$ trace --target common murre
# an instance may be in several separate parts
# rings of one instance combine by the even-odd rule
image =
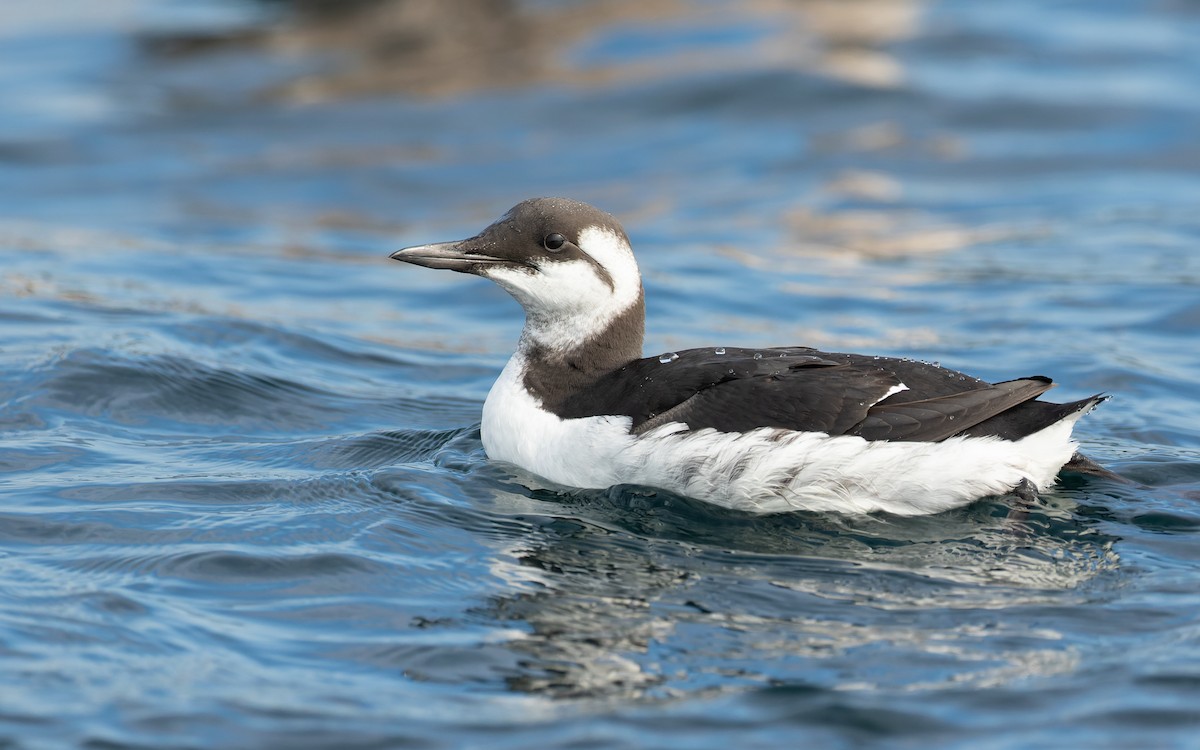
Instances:
[[[389,256],[406,263],[479,275],[498,283],[522,305],[527,318],[516,351],[489,393],[483,409],[481,435],[489,458],[507,461],[558,484],[588,489],[631,483],[660,488],[730,508],[762,513],[794,510],[931,514],[1011,491],[1029,495],[1052,485],[1063,466],[1094,473],[1107,472],[1076,452],[1070,433],[1076,421],[1107,397],[1100,395],[1061,405],[1036,399],[1054,385],[1048,377],[1035,376],[993,384],[931,364],[903,359],[825,352],[805,347],[754,349],[708,347],[643,358],[644,298],[639,270],[626,234],[615,217],[586,204],[556,197],[525,200],[471,239],[406,248]]]

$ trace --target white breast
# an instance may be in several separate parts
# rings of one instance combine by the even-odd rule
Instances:
[[[522,382],[524,363],[519,351],[512,357],[491,389],[483,409],[481,435],[485,450],[490,458],[509,462],[559,484],[585,488],[602,488],[628,481],[620,478],[621,457],[634,445],[635,439],[630,433],[631,420],[627,417],[594,417],[564,420],[542,408],[540,403],[526,390]]]
[[[512,358],[490,392],[483,410],[482,440],[489,458],[510,462],[560,485],[597,489],[625,483],[657,487],[725,507],[763,513],[799,510],[867,513],[881,511],[904,515],[933,513],[960,506],[984,496],[1002,494],[1026,479],[1041,488],[1053,485],[1057,471],[1076,450],[1069,434],[1079,414],[1016,442],[992,438],[951,438],[937,443],[869,441],[853,436],[837,436],[764,428],[745,433],[723,433],[708,429],[690,432],[682,423],[667,424],[640,436],[630,435],[631,418],[606,416],[564,420],[543,409],[522,385],[523,363],[520,352]]]

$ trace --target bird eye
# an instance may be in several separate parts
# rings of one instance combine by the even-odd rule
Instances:
[[[546,236],[543,241],[544,248],[553,252],[561,250],[566,242],[566,240],[564,236],[558,233],[551,233]]]

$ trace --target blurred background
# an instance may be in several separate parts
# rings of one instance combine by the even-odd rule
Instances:
[[[1061,296],[1083,270],[1096,275],[1068,294],[1106,316],[1130,314],[1099,288],[1161,261],[1194,275],[1198,55],[1190,49],[1200,10],[1188,1],[1026,4],[925,3],[914,0],[758,0],[743,3],[673,0],[343,0],[108,0],[104,3],[56,1],[1,10],[3,121],[0,125],[0,227],[10,248],[38,247],[6,264],[4,286],[37,294],[129,295],[131,283],[153,304],[196,305],[262,320],[313,316],[323,326],[339,305],[374,318],[397,318],[395,300],[407,286],[464,285],[462,279],[436,281],[380,264],[379,254],[398,244],[472,233],[525,196],[563,195],[599,204],[630,225],[649,276],[676,280],[650,300],[666,316],[674,294],[718,294],[700,330],[722,326],[752,339],[755,326],[779,326],[770,339],[931,344],[938,335],[920,325],[854,325],[841,297],[892,296],[929,265],[896,260],[957,252],[957,272],[987,276],[998,263],[1027,276],[1038,291]],[[403,340],[494,352],[456,324],[404,331]],[[985,309],[968,334],[976,344],[1022,311]],[[247,276],[279,277],[278,262],[291,284],[308,275],[318,287],[259,286]],[[692,335],[688,322],[661,317],[651,336]],[[816,268],[830,299],[805,300]],[[43,251],[76,251],[70,263],[46,264]],[[365,289],[347,274],[353,264],[369,264]],[[974,293],[955,305],[996,307]],[[848,270],[844,282],[826,278],[831,263]],[[712,270],[730,295],[703,286]],[[764,301],[764,286],[785,293]]]
[[[633,747],[988,745],[1188,746],[1200,720],[1200,509],[1200,4],[1192,0],[1090,2],[858,0],[48,0],[0,8],[0,746]],[[1031,509],[1002,498],[932,519],[740,516],[640,488],[571,493],[485,461],[476,431],[482,400],[517,340],[520,308],[488,281],[389,264],[394,248],[472,235],[522,198],[559,194],[595,204],[623,220],[642,265],[648,297],[647,355],[696,345],[803,345],[928,359],[993,380],[1043,373],[1057,380],[1057,400],[1115,394],[1076,431],[1088,453],[1136,481],[1129,485],[1070,478]]]

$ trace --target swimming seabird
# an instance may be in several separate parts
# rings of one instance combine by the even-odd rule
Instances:
[[[697,348],[643,358],[644,298],[639,269],[624,229],[612,215],[584,203],[558,198],[526,199],[469,240],[408,247],[389,256],[410,264],[479,275],[497,283],[523,306],[526,318],[516,351],[490,391],[483,408],[481,436],[488,457],[517,466],[558,484],[584,489],[630,484],[659,488],[730,508],[762,513],[797,510],[914,515],[944,511],[984,497],[1014,492],[1030,494],[1052,486],[1063,466],[1102,469],[1077,453],[1070,434],[1076,421],[1106,397],[1098,395],[1061,405],[1037,399],[1054,384],[1048,377],[1032,376],[993,384],[926,362],[789,347],[758,349],[726,347]]]

